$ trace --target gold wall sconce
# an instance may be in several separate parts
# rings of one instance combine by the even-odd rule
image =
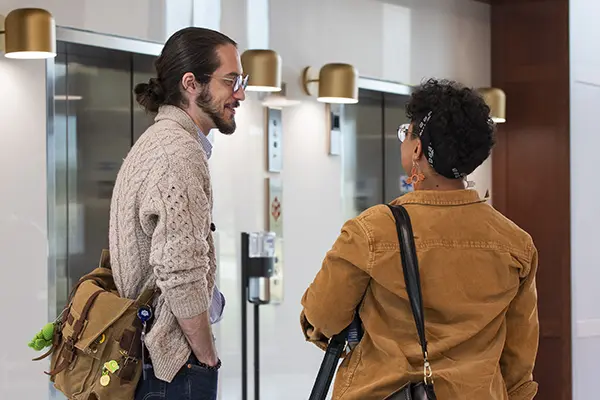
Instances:
[[[317,95],[317,100],[324,103],[343,104],[354,104],[358,102],[358,72],[352,65],[340,63],[331,63],[323,66],[318,73],[312,67],[307,67],[303,70],[302,79],[303,88],[306,94],[313,96]]]
[[[277,92],[281,91],[281,57],[274,50],[251,49],[244,52],[241,57],[242,66],[244,73],[249,75],[248,85],[246,91],[265,92]]]
[[[487,104],[490,108],[490,116],[492,120],[496,123],[506,123],[506,96],[503,90],[496,88],[480,88],[478,90]]]
[[[0,17],[0,50],[4,50],[6,58],[23,59],[40,59],[51,58],[56,56],[55,22],[53,16],[46,10],[35,8],[24,8],[12,10],[5,18]]]

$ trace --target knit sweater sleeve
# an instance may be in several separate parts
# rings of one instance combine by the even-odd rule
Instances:
[[[210,211],[209,199],[204,188],[209,177],[199,172],[203,169],[197,167],[190,159],[177,163],[169,163],[163,174],[152,182],[142,203],[140,216],[144,226],[144,220],[153,219],[152,229],[150,262],[157,280],[157,285],[174,315],[179,318],[190,318],[201,314],[209,309],[214,281],[214,271],[211,271],[209,259]]]

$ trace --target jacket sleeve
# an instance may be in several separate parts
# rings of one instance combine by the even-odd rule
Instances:
[[[307,340],[313,342],[324,349],[329,338],[345,329],[352,322],[357,307],[361,302],[370,279],[371,260],[369,235],[357,218],[347,222],[343,227],[341,233],[331,249],[327,254],[320,270],[302,298],[301,326]]]
[[[210,233],[210,210],[209,201],[202,184],[202,177],[180,168],[173,167],[158,180],[143,203],[141,219],[147,221],[154,217],[154,229],[144,229],[152,235],[150,261],[156,277],[156,283],[175,317],[180,318],[191,318],[207,311],[210,307],[214,282],[214,271],[211,270],[209,256],[210,246],[208,240]],[[141,225],[148,225],[146,221]]]
[[[536,396],[538,384],[533,380],[533,373],[539,341],[539,327],[537,301],[536,278],[538,263],[538,254],[532,242],[531,245],[531,257],[529,265],[524,265],[520,286],[516,296],[511,303],[507,312],[506,319],[507,328],[505,345],[500,361],[501,370],[506,384],[510,400],[531,400]]]

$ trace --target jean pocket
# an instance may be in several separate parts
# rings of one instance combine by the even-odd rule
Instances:
[[[153,371],[148,371],[149,373],[147,379],[141,378],[138,384],[135,396],[135,400],[151,400],[166,399],[166,389],[167,383],[163,381],[158,379],[153,375]]]
[[[159,392],[149,392],[151,393],[146,393],[142,399],[143,400],[163,400],[165,399],[165,395],[163,393]]]
[[[218,387],[218,370],[204,367],[194,362],[189,362],[185,365],[188,371],[187,375],[188,385],[190,392],[191,399],[198,400],[216,400]]]
[[[218,371],[217,369],[209,368],[199,364],[197,361],[193,360],[189,360],[186,365],[188,372],[193,373],[211,374],[218,375]]]

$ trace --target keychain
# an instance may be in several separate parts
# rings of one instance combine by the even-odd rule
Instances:
[[[143,379],[146,380],[145,356],[145,339],[147,326],[147,322],[151,319],[153,314],[151,309],[149,306],[143,305],[138,309],[137,314],[138,317],[142,323],[141,341],[142,351],[142,361]]]

